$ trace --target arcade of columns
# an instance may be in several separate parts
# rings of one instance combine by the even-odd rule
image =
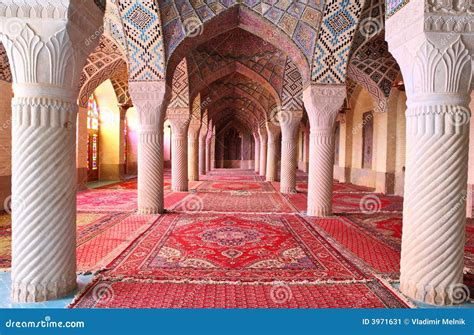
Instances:
[[[96,34],[103,24],[104,11],[92,1],[61,0],[51,1],[44,8],[34,1],[26,0],[22,8],[7,0],[0,8],[0,39],[6,49],[13,76],[13,133],[12,184],[13,210],[12,296],[15,301],[42,301],[64,296],[76,288],[75,245],[76,185],[75,150],[76,116],[80,74],[84,63],[97,44]],[[450,304],[449,293],[453,286],[462,283],[465,212],[464,198],[467,182],[472,57],[474,46],[474,24],[471,8],[463,7],[463,1],[454,1],[450,8],[441,1],[412,0],[386,20],[385,37],[390,51],[400,66],[408,100],[406,113],[407,127],[405,191],[401,268],[401,291],[409,297],[429,303]],[[203,97],[189,88],[175,90],[174,80],[186,47],[194,46],[191,40],[203,38],[194,36],[185,40],[168,59],[166,77],[161,79],[130,76],[129,91],[139,119],[138,172],[138,208],[141,213],[163,213],[163,122],[168,119],[172,128],[172,190],[187,191],[188,180],[196,180],[211,169],[215,161],[216,125],[223,123],[211,108],[201,108]],[[281,146],[281,193],[295,192],[297,133],[305,110],[309,121],[309,159],[308,216],[330,216],[334,158],[334,129],[337,116],[346,99],[346,87],[343,83],[324,83],[311,80],[311,73],[304,73],[300,58],[297,63],[304,86],[301,99],[305,109],[285,108],[277,96],[276,106],[268,106],[264,114],[249,115],[247,125],[243,116],[239,121],[250,128],[254,141],[255,171],[272,181],[278,178],[278,147]],[[126,38],[133,39],[131,30],[124,24]],[[22,207],[15,208],[15,199],[22,199]],[[278,35],[268,39],[277,46]],[[248,31],[251,24],[248,19],[244,24]],[[135,60],[129,55],[130,68]]]

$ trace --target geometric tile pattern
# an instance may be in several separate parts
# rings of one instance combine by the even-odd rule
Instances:
[[[188,108],[190,104],[189,99],[189,83],[187,63],[186,58],[183,58],[176,68],[173,76],[172,83],[172,97],[169,106],[171,108]]]
[[[348,57],[354,33],[358,24],[362,8],[361,0],[327,0],[326,5],[313,60],[311,72],[311,80],[321,84],[335,84],[344,83],[346,78],[346,69]]]
[[[276,92],[281,92],[286,60],[286,55],[275,47],[256,36],[240,29],[235,29],[198,47],[193,51],[191,56],[195,64],[199,64],[199,70],[202,80],[217,73],[226,67],[236,63],[243,65],[262,77],[273,87]],[[242,47],[241,41],[245,41],[245,48]]]
[[[129,65],[130,81],[147,81],[160,80],[164,79],[165,65],[165,60],[161,21],[159,11],[155,0],[143,0],[139,1],[131,0],[120,0],[118,3],[119,10],[127,40]]]
[[[351,56],[356,53],[361,46],[384,29],[385,21],[385,4],[384,0],[366,0],[361,14],[359,22],[359,26],[354,36],[349,57],[349,59],[353,57]]]
[[[0,80],[6,81],[8,82],[12,82],[12,75],[10,67],[8,58],[6,52],[6,51],[2,43],[0,43]]]
[[[408,1],[410,0],[386,0],[386,9],[387,7],[386,14],[386,18],[388,18],[393,15],[397,12],[403,7],[410,2]]]
[[[249,0],[164,0],[159,2],[162,17],[164,38],[166,47],[166,55],[168,59],[179,43],[185,38],[188,31],[193,28],[198,27],[212,18],[232,7],[238,5],[244,6],[274,24],[287,35],[301,48],[309,64],[314,51],[314,43],[320,23],[322,10],[324,5],[323,1],[313,0],[290,1],[288,0],[273,0],[269,1]]]
[[[388,50],[388,45],[385,40],[384,35],[385,35],[383,29],[382,31],[360,47],[355,55],[351,58],[350,63],[365,74],[372,81],[376,84],[387,98],[390,94],[393,83],[400,73],[400,70],[396,61]]]
[[[110,39],[102,35],[100,38],[99,44],[93,53],[89,55],[86,63],[82,71],[80,79],[80,83],[79,106],[86,107],[90,94],[102,83],[108,79],[116,77],[125,72],[127,72],[127,64],[125,58],[122,53],[122,49]]]
[[[303,110],[302,92],[303,88],[302,78],[300,73],[297,67],[294,62],[292,62],[290,58],[287,58],[284,77],[282,92],[281,97],[282,103],[281,101],[282,110],[296,111]]]
[[[124,105],[131,105],[132,103],[128,85],[128,71],[124,71],[126,72],[118,73],[116,77],[110,79],[114,89],[119,104]]]
[[[104,17],[104,35],[114,40],[115,43],[121,47],[124,55],[128,54],[127,46],[127,42],[123,28],[122,22],[116,0],[107,0],[106,11]]]

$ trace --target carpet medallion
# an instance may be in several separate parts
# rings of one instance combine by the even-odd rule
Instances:
[[[365,278],[360,271],[334,249],[302,219],[294,215],[275,216],[267,215],[254,216],[246,215],[184,215],[170,214],[160,218],[156,224],[138,239],[110,265],[104,276],[119,278],[125,277],[161,280],[186,280],[245,281],[269,281],[278,280],[295,281],[356,280]]]
[[[254,284],[209,284],[144,282],[97,280],[70,305],[71,308],[403,308],[408,307],[382,285],[375,281],[364,283],[314,285]]]

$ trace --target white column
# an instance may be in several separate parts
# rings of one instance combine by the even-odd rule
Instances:
[[[343,104],[346,94],[346,89],[345,85],[310,85],[303,91],[303,99],[305,107],[307,111],[310,123],[310,148],[308,186],[308,203],[307,214],[310,216],[331,216],[332,210],[333,173],[334,157],[334,139],[335,123],[336,117]]]
[[[139,123],[138,163],[138,209],[140,214],[153,214],[162,213],[164,209],[163,190],[163,138],[164,116],[169,100],[169,92],[171,91],[166,85],[165,81],[155,82],[130,82],[129,87],[130,93],[137,111]]]
[[[266,127],[263,126],[258,129],[258,131],[260,139],[260,153],[259,158],[260,156],[259,174],[263,176],[265,176],[266,170],[266,165],[267,159],[266,161],[267,153],[267,132]]]
[[[278,174],[278,161],[280,157],[280,152],[278,151],[279,139],[280,132],[281,132],[278,120],[267,121],[266,126],[268,135],[267,150],[266,178],[266,181],[276,181],[278,178],[277,172]]]
[[[205,164],[205,169],[206,173],[210,171],[211,170],[212,152],[211,153],[212,147],[212,140],[213,132],[212,119],[211,121],[210,119],[209,124],[207,131],[206,140],[206,145]]]
[[[5,47],[12,70],[14,97],[12,101],[12,282],[11,298],[16,302],[34,302],[60,298],[71,293],[76,287],[76,114],[80,72],[88,55],[95,46],[95,42],[85,46],[84,40],[101,26],[103,14],[93,2],[63,1],[59,4],[50,2],[47,9],[35,1],[24,1],[20,9],[5,1],[7,10],[0,13],[0,40]],[[45,19],[27,17],[31,12],[33,16],[37,9],[55,13],[54,17]],[[76,29],[78,17],[69,17],[69,13],[80,9],[85,18],[80,20],[81,30]]]
[[[260,156],[260,138],[257,130],[254,133],[253,131],[254,143],[254,165],[254,169],[257,174],[259,172]]]
[[[188,130],[190,118],[189,108],[174,108],[172,109],[168,108],[168,119],[170,122],[172,135],[172,148],[171,167],[172,171],[171,189],[175,192],[186,192],[188,188]]]
[[[192,119],[189,126],[188,135],[188,181],[199,181],[199,136],[201,125],[200,120],[196,120]]]
[[[297,154],[298,144],[297,142],[299,125],[303,115],[303,111],[280,111],[278,117],[281,128],[282,136],[282,151],[281,162],[280,185],[280,193],[292,193],[296,192],[296,182]]]
[[[452,9],[451,2],[432,2],[415,1],[409,3],[387,21],[387,39],[390,50],[398,62],[402,71],[407,96],[406,127],[406,168],[402,242],[400,290],[411,298],[431,304],[440,304],[444,305],[463,302],[467,299],[468,290],[463,285],[463,261],[465,237],[465,216],[470,114],[469,105],[472,82],[472,56],[474,52],[474,32],[470,29],[473,16],[460,6]]]

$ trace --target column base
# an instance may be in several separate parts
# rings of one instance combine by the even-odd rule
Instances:
[[[266,181],[269,182],[274,182],[279,180],[275,177],[272,177],[266,176]]]
[[[433,305],[444,305],[442,306],[450,305],[461,304],[468,300],[469,296],[469,291],[466,286],[461,283],[456,284],[446,287],[435,287],[421,283],[407,282],[400,282],[400,291],[405,295],[411,299]]]
[[[330,208],[308,208],[307,212],[307,216],[322,217],[327,217],[332,216],[332,209]]]
[[[297,191],[295,187],[287,187],[280,184],[280,193],[285,194],[293,194],[297,193]]]
[[[395,175],[394,173],[386,172],[376,172],[376,183],[375,192],[379,193],[388,194],[394,194],[395,186]]]
[[[17,303],[39,302],[58,299],[66,296],[72,293],[77,287],[76,276],[75,273],[73,277],[56,282],[44,283],[19,283],[13,282],[12,285],[11,300]]]
[[[185,186],[172,186],[172,192],[188,192],[188,187],[187,185]]]
[[[143,215],[147,215],[162,214],[164,213],[164,209],[162,208],[152,207],[154,208],[140,208],[137,210],[137,214]]]
[[[199,181],[199,176],[189,176],[188,179],[190,181]]]

